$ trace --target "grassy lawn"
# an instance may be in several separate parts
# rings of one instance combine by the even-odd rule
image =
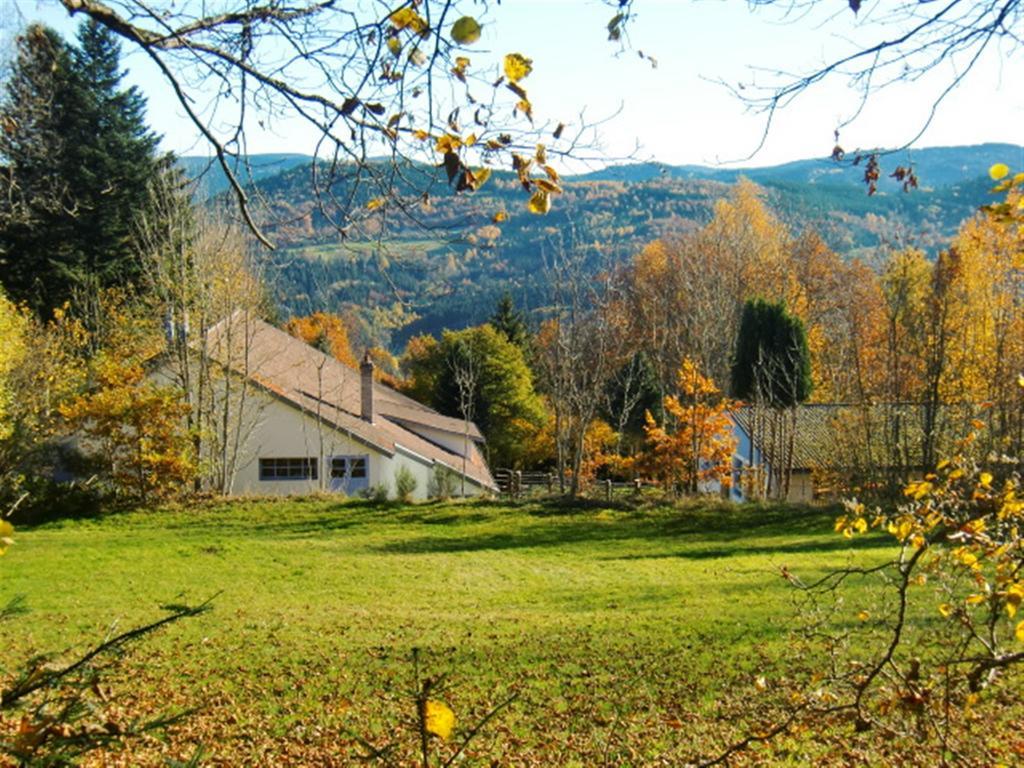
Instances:
[[[123,515],[23,529],[1,563],[0,602],[24,594],[32,613],[4,626],[5,662],[39,651],[71,649],[100,639],[115,621],[122,628],[157,616],[160,603],[203,600],[216,594],[212,613],[176,624],[133,651],[116,686],[131,712],[200,707],[168,740],[137,745],[126,765],[160,764],[161,754],[187,755],[195,743],[205,743],[211,763],[227,765],[351,765],[367,744],[397,744],[391,759],[402,764],[412,753],[412,647],[421,648],[424,674],[445,675],[444,697],[464,728],[514,691],[520,697],[470,745],[470,762],[487,765],[674,765],[715,748],[743,729],[745,705],[761,694],[753,683],[759,674],[775,680],[800,666],[788,652],[796,610],[792,589],[779,575],[782,566],[807,578],[849,562],[874,563],[889,552],[882,537],[850,542],[832,532],[833,512],[806,508],[707,506],[630,510],[583,508],[569,510],[539,503],[513,507],[489,502],[392,507],[314,498],[302,501],[248,502]],[[868,586],[853,594],[869,603]]]

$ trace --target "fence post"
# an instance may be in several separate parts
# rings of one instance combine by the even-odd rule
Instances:
[[[633,485],[634,483],[634,494],[637,498],[641,495],[641,491],[642,485],[640,478],[634,478]]]
[[[613,484],[611,479],[606,479],[605,483],[606,493],[606,501],[612,501],[612,488]]]
[[[514,498],[517,499],[519,498],[522,488],[522,470],[516,470],[514,477],[515,491]]]
[[[548,493],[549,495],[553,494],[554,488],[554,481],[555,477],[553,472],[549,472],[547,477],[547,481]]]

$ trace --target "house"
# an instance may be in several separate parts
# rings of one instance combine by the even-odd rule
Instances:
[[[215,451],[228,493],[248,495],[294,495],[326,490],[353,496],[386,485],[394,496],[397,476],[404,471],[415,479],[414,499],[428,498],[440,472],[449,474],[456,495],[476,495],[497,490],[483,454],[483,436],[472,422],[445,416],[374,380],[374,364],[367,355],[358,371],[248,313],[238,312],[210,329],[206,338],[205,359],[219,371],[211,400],[221,409],[225,426]],[[181,380],[165,367],[159,374],[170,381]]]
[[[785,463],[787,453],[792,452],[791,470],[787,501],[806,502],[833,493],[833,483],[838,476],[845,486],[851,482],[900,482],[923,473],[925,461],[922,452],[929,415],[923,405],[908,403],[879,403],[864,405],[821,403],[800,405],[793,411],[784,411],[776,418],[773,412],[747,407],[730,412],[736,446],[732,462],[730,498],[741,502],[760,486],[761,493],[780,481],[772,465]],[[940,452],[971,429],[971,421],[979,416],[978,407],[942,405],[931,416],[932,440]]]

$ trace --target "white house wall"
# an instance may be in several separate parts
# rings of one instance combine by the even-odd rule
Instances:
[[[386,485],[392,499],[396,490],[396,474],[402,466],[409,469],[416,481],[413,499],[426,500],[431,489],[434,464],[432,460],[400,447],[391,455],[352,437],[335,427],[254,385],[248,385],[244,410],[237,418],[243,426],[233,477],[229,491],[232,495],[277,496],[303,495],[331,490],[330,463],[331,456],[367,456],[368,487]],[[260,480],[259,463],[260,458],[316,458],[318,470],[317,479]],[[437,438],[450,433],[424,427],[421,435],[449,449],[461,449],[462,438],[445,442]],[[162,384],[175,384],[176,378],[165,366],[154,371],[152,376]],[[478,495],[486,491],[479,483],[466,478],[466,495]],[[456,471],[461,458],[453,455],[451,464]]]
[[[324,423],[318,423],[314,417],[260,390],[253,388],[253,398],[260,400],[260,415],[239,455],[231,491],[236,494],[249,495],[297,495],[329,490],[330,486],[329,459],[333,456],[368,456],[368,478],[370,487],[380,482],[382,461],[386,455]],[[307,458],[318,459],[318,479],[259,480],[259,458]]]

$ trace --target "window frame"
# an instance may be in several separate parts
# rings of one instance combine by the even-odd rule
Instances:
[[[258,477],[260,482],[297,481],[315,481],[319,479],[319,461],[317,457],[305,456],[307,457],[260,457],[258,461]]]

